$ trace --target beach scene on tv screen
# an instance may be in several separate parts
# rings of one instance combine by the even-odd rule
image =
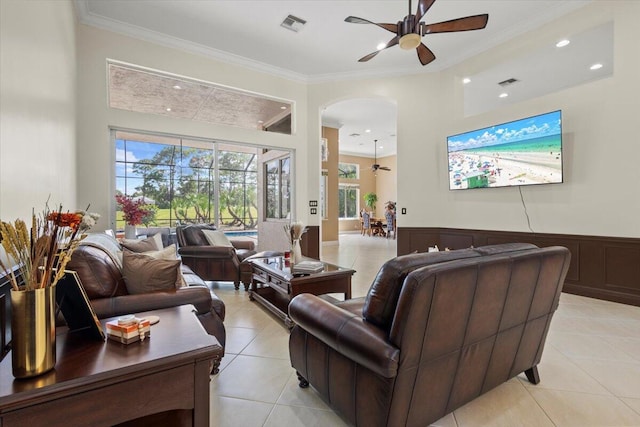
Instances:
[[[512,186],[562,182],[562,146],[561,111],[548,113],[448,137],[448,152],[450,189],[459,189]]]

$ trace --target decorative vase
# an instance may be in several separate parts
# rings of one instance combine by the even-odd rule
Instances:
[[[36,376],[50,371],[56,364],[55,297],[56,286],[47,287],[31,290],[11,290],[11,297],[12,373],[15,378],[26,378]]]
[[[137,236],[136,227],[135,225],[126,224],[125,227],[125,238],[128,239],[136,239]]]
[[[300,244],[300,239],[294,239],[292,243],[291,254],[291,263],[294,264],[298,263],[302,261],[302,256]]]

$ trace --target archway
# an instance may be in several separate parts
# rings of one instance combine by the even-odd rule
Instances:
[[[322,217],[322,232],[321,236],[323,244],[338,244],[340,233],[358,233],[360,229],[360,211],[364,206],[364,195],[373,192],[379,197],[373,214],[383,216],[384,205],[386,201],[397,201],[397,170],[396,166],[397,148],[397,107],[394,102],[383,98],[354,98],[335,102],[327,106],[322,112],[322,139],[329,154],[322,161],[320,213]],[[384,168],[373,170],[374,163]]]

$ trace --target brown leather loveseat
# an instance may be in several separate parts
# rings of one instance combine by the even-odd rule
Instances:
[[[194,306],[195,314],[207,332],[216,337],[223,349],[227,338],[223,321],[225,317],[225,306],[223,301],[195,274],[185,265],[180,266],[187,286],[175,289],[133,295],[128,293],[122,273],[122,249],[114,238],[105,234],[95,233],[88,236],[74,252],[66,269],[76,271],[81,281],[96,315],[100,319],[189,304]],[[220,360],[215,360],[212,372],[217,373]]]
[[[297,371],[301,387],[312,385],[335,409],[356,426],[427,426],[473,399],[524,371],[530,382],[539,383],[537,370],[552,316],[557,307],[570,259],[569,251],[562,247],[540,248],[527,244],[506,244],[457,251],[406,255],[388,261],[380,270],[366,297],[336,303],[308,294],[298,295],[289,305],[289,315],[296,324],[290,335],[290,355],[292,365]]]

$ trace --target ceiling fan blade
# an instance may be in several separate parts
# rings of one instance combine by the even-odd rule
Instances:
[[[371,53],[359,59],[358,62],[364,62],[368,61],[377,55],[377,54],[383,50],[398,44],[399,37],[397,36],[395,37],[389,41],[385,47],[381,49]]]
[[[390,168],[385,166],[382,166],[378,168],[381,170],[387,171],[391,171],[391,169]]]
[[[418,56],[419,59],[422,65],[424,66],[431,62],[436,58],[433,52],[423,43],[421,43],[416,49]]]
[[[416,21],[415,19],[416,25],[416,30],[420,29],[419,28],[419,23],[428,10],[429,10],[435,1],[436,0],[419,0],[418,3],[416,14]]]
[[[359,24],[370,24],[378,26],[382,28],[395,34],[397,33],[397,24],[383,23],[375,23],[371,21],[361,18],[352,16],[348,16],[345,20],[345,22]]]
[[[488,22],[488,14],[484,14],[480,15],[476,15],[432,24],[422,24],[421,32],[423,35],[433,33],[440,33],[476,30],[485,28]]]

